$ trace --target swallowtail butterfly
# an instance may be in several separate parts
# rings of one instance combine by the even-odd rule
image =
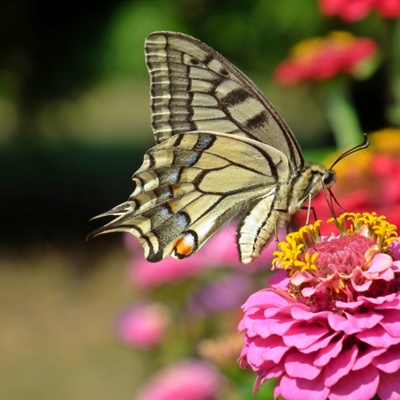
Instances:
[[[132,177],[137,187],[126,202],[99,216],[113,216],[113,220],[92,233],[89,237],[116,231],[129,232],[138,238],[149,261],[156,262],[170,255],[177,258],[185,258],[196,252],[222,227],[234,218],[239,220],[237,240],[241,261],[246,264],[252,261],[275,234],[279,226],[285,226],[297,211],[323,188],[328,188],[336,181],[334,172],[314,163],[305,162],[297,140],[282,118],[250,79],[217,52],[197,39],[181,33],[161,31],[150,34],[145,41],[145,55],[151,82],[151,98],[152,126],[156,144],[145,154],[143,164]]]

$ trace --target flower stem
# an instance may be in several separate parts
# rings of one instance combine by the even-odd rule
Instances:
[[[358,118],[352,105],[347,92],[347,86],[345,81],[336,80],[328,85],[324,93],[325,96],[326,112],[327,117],[335,137],[338,149],[344,150],[352,147],[358,144],[362,137],[362,133]]]

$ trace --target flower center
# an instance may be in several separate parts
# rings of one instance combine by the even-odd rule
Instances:
[[[346,236],[340,237],[327,242],[323,242],[318,244],[313,248],[308,249],[308,253],[312,255],[317,252],[316,266],[323,272],[331,272],[336,271],[340,273],[351,273],[356,266],[364,266],[366,262],[365,255],[368,249],[376,243],[372,239],[362,236],[356,235],[351,237]]]

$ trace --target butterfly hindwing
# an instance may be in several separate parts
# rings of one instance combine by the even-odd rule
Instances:
[[[273,196],[277,184],[286,181],[288,168],[287,159],[281,152],[268,146],[250,139],[222,134],[203,132],[191,132],[171,137],[150,149],[146,154],[141,168],[134,174],[133,179],[136,183],[136,189],[120,210],[112,209],[108,215],[117,215],[116,219],[103,227],[99,233],[114,231],[127,231],[139,238],[145,250],[146,257],[151,261],[157,261],[170,255],[180,258],[186,257],[199,249],[217,230],[246,209],[251,201],[264,196]]]

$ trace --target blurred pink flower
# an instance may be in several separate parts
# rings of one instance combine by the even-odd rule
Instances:
[[[118,334],[126,343],[135,347],[146,349],[156,346],[163,338],[170,323],[169,313],[167,308],[161,304],[157,303],[146,303],[144,304],[136,305],[124,313],[120,318],[118,322],[117,329]]]
[[[123,238],[126,249],[135,254],[136,254],[136,252],[142,251],[141,248],[141,246],[139,240],[134,236],[130,234],[126,233],[124,235],[123,233]]]
[[[400,14],[400,0],[320,0],[320,9],[322,13],[328,16],[338,16],[343,20],[347,22],[352,22],[363,19],[371,12],[375,10],[382,16],[386,18],[397,18]]]
[[[376,44],[373,40],[366,38],[357,38],[347,32],[332,32],[325,38],[315,38],[304,40],[292,48],[289,58],[279,65],[275,72],[275,78],[280,84],[287,85],[295,84],[302,82],[320,81],[329,79],[341,73],[350,74],[355,74],[360,71],[360,68],[376,54],[377,50]]]
[[[216,369],[206,362],[197,360],[185,360],[166,367],[151,378],[140,391],[136,398],[138,400],[212,400],[217,398],[219,392],[224,385],[224,380],[222,376]]]
[[[150,288],[159,286],[170,283],[178,282],[188,278],[196,276],[202,273],[210,267],[206,263],[202,262],[202,257],[197,253],[192,256],[182,260],[178,260],[171,257],[162,260],[156,263],[150,263],[143,257],[133,259],[130,263],[129,271],[128,271],[131,282],[135,285],[142,288]]]
[[[273,257],[272,253],[276,248],[276,243],[274,239],[263,249],[259,257],[253,260],[251,264],[242,264],[240,261],[236,242],[237,228],[235,223],[231,223],[231,224],[223,228],[205,244],[204,248],[199,251],[203,259],[203,260],[213,265],[224,266],[250,272],[264,268],[271,262]],[[278,234],[278,238],[284,237],[284,236],[281,230]]]
[[[275,391],[275,397],[281,396],[287,400],[310,399],[346,399],[368,400],[377,395],[382,400],[398,399],[400,391],[400,261],[390,251],[397,239],[396,227],[375,214],[346,214],[337,219],[336,224],[341,234],[320,237],[319,222],[288,235],[286,241],[280,244],[281,251],[275,252],[277,265],[281,270],[271,283],[272,288],[262,290],[252,295],[243,306],[244,316],[239,326],[240,331],[245,331],[244,346],[239,361],[241,367],[250,367],[258,373],[254,389],[255,393],[265,381],[273,377],[280,379]]]
[[[215,235],[195,254],[187,258],[180,260],[169,257],[157,263],[149,263],[142,255],[134,257],[130,263],[129,275],[132,283],[143,288],[148,288],[160,286],[168,283],[177,282],[192,277],[197,276],[208,270],[223,267],[227,267],[248,272],[253,272],[258,269],[265,268],[269,265],[272,259],[272,253],[276,246],[275,241],[272,241],[263,251],[260,256],[249,265],[240,264],[237,247],[235,240],[236,230],[234,223],[222,229]],[[132,235],[125,235],[125,241],[127,248],[136,254],[140,249],[138,242]]]
[[[201,288],[194,296],[191,301],[190,307],[192,311],[198,315],[206,315],[212,312],[223,312],[235,309],[238,309],[251,291],[253,286],[253,281],[247,275],[235,273],[231,273],[231,274],[216,278],[206,286]]]

